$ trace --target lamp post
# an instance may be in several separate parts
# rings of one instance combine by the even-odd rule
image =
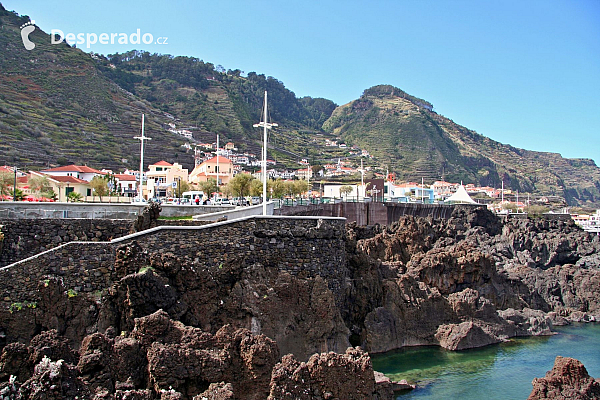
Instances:
[[[16,198],[17,180],[17,167],[15,164],[14,169],[14,179],[13,196],[13,201],[17,201]]]
[[[144,136],[144,114],[142,114],[141,136],[134,137],[134,139],[139,139],[141,143],[140,155],[140,159],[139,182],[139,190],[138,194],[140,205],[143,197],[143,166],[144,144],[144,140],[151,140],[151,138]]]
[[[263,195],[263,215],[267,215],[266,209],[267,187],[266,181],[267,177],[266,165],[267,151],[267,130],[278,126],[276,123],[268,123],[267,98],[267,92],[265,89],[264,98],[264,120],[257,124],[254,124],[253,127],[263,127],[264,129],[263,149],[262,156],[263,156],[262,163]]]
[[[216,151],[216,179],[217,195],[218,197],[219,187],[219,173],[220,175],[219,166],[219,134],[217,134]]]

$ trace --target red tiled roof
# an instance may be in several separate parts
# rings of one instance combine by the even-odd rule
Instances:
[[[115,174],[114,177],[122,181],[135,181],[137,180],[135,176],[134,175],[124,174]]]
[[[154,164],[151,165],[160,166],[173,166],[173,165],[163,160],[158,162]]]
[[[215,157],[214,157],[204,162],[204,163],[213,162],[217,162],[217,158],[218,158],[219,163],[232,163],[232,161],[227,158],[226,158],[222,156],[219,156]]]
[[[86,166],[68,165],[69,166],[64,166],[48,169],[42,171],[40,171],[44,173],[53,172],[72,172],[89,173],[93,173],[102,174],[102,172],[98,170]]]
[[[71,176],[57,176],[49,175],[50,178],[59,182],[66,183],[73,183],[88,184],[89,182],[85,180],[81,179]]]

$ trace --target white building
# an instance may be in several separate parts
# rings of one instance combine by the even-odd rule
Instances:
[[[90,182],[95,176],[101,176],[106,175],[98,170],[85,166],[70,165],[54,168],[48,169],[40,171],[41,173],[53,176],[71,176],[83,180]]]

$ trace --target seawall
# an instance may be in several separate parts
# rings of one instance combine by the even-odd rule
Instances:
[[[249,266],[258,262],[266,267],[275,267],[295,275],[299,273],[323,276],[334,293],[339,293],[346,276],[340,272],[346,261],[344,238],[345,218],[283,217],[255,216],[198,226],[162,226],[108,241],[100,242],[70,242],[0,269],[0,287],[1,300],[4,306],[19,302],[36,302],[38,284],[51,275],[62,279],[64,286],[76,292],[95,292],[105,290],[120,277],[115,268],[116,253],[119,248],[136,243],[140,246],[147,257],[163,256],[198,262],[210,269],[234,260]]]
[[[45,203],[17,202],[7,201],[5,202],[0,202],[0,218],[13,219],[77,218],[88,219],[126,219],[133,220],[142,212],[146,205],[108,203],[73,203],[53,202]],[[186,216],[212,213],[223,211],[232,210],[236,207],[229,205],[220,206],[216,205],[162,205],[161,217],[169,217]]]
[[[342,217],[346,218],[348,222],[355,222],[359,225],[388,225],[399,220],[402,216],[427,217],[447,219],[451,216],[454,209],[458,207],[486,207],[485,205],[475,204],[460,204],[456,205],[434,204],[382,202],[341,202],[336,203],[309,205],[304,206],[284,207],[274,212],[278,215],[300,215]]]

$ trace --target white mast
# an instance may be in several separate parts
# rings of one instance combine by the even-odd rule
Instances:
[[[310,202],[310,191],[311,193],[310,186],[310,162],[308,163],[307,176],[307,187],[308,185],[307,196],[307,197]]]
[[[218,197],[219,187],[219,173],[220,175],[219,166],[219,134],[217,134],[216,155],[217,162],[216,165],[216,181],[217,191],[217,195]]]
[[[364,185],[364,171],[363,164],[363,160],[361,157],[361,187],[363,191],[363,200],[366,194],[366,191]]]
[[[278,126],[276,123],[268,123],[267,98],[267,92],[265,89],[264,102],[264,114],[263,121],[258,124],[254,124],[253,127],[264,127],[263,150],[262,168],[263,190],[263,196],[262,200],[263,208],[263,215],[267,215],[266,205],[267,191],[267,173],[266,168],[267,146],[267,130]]]
[[[151,138],[147,137],[144,136],[144,114],[142,114],[142,119],[141,136],[134,137],[135,139],[139,139],[141,143],[141,151],[140,149],[141,154],[140,159],[139,182],[139,187],[138,194],[139,202],[141,203],[142,199],[142,195],[143,168],[144,145],[144,140],[151,140]]]

